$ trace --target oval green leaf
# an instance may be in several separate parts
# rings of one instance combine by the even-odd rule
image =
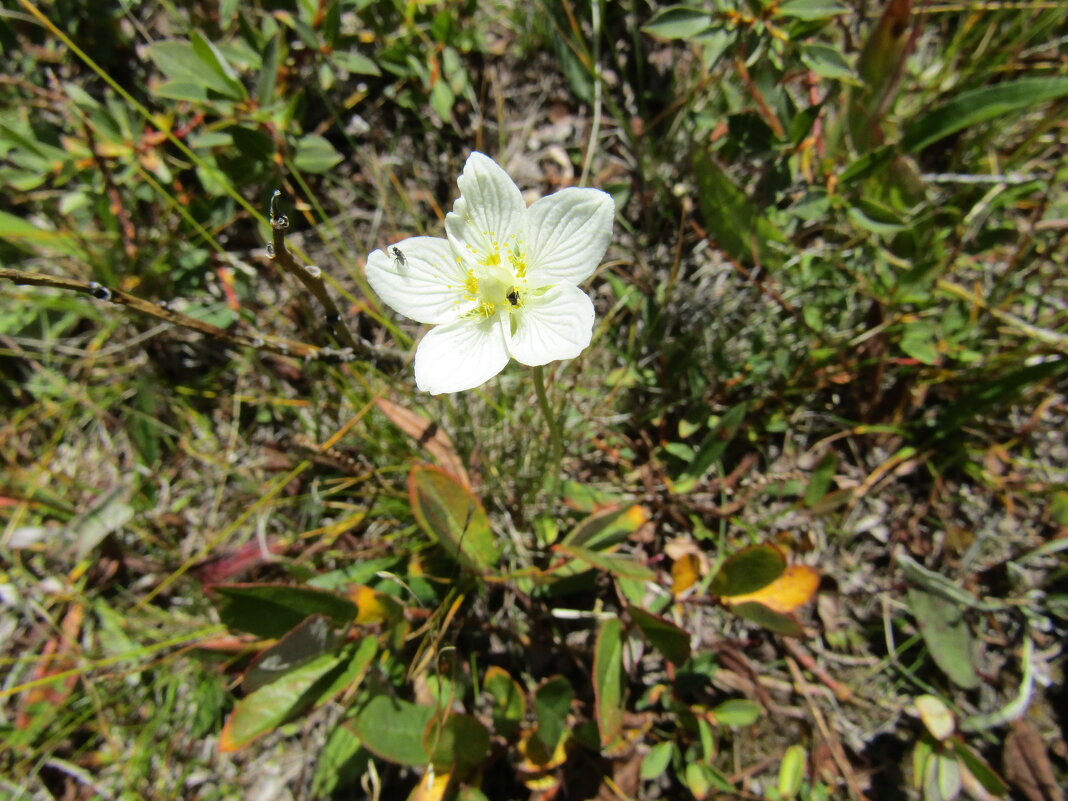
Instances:
[[[220,735],[219,746],[224,753],[234,751],[310,707],[321,694],[317,691],[316,684],[327,679],[330,672],[341,664],[342,658],[335,654],[326,654],[288,673],[237,702]]]
[[[604,621],[598,634],[595,649],[593,677],[596,703],[596,712],[601,746],[605,747],[612,743],[621,733],[624,710],[622,705],[623,683],[623,672],[622,655],[623,643],[622,626],[618,617]]]
[[[303,586],[272,584],[246,583],[213,586],[211,591],[222,621],[230,628],[251,633],[259,637],[280,638],[301,623],[310,615],[322,614],[339,625],[346,625],[354,620],[358,610],[355,604],[345,597],[326,591]]]
[[[494,572],[502,553],[501,544],[491,530],[488,518],[480,502],[470,491],[444,470],[430,466],[417,466],[409,474],[409,492],[412,509],[418,523],[429,536],[466,569],[481,574]]]
[[[431,755],[431,762],[439,773],[454,772],[462,777],[481,764],[485,759],[489,749],[490,735],[485,726],[474,717],[468,714],[448,713],[443,719],[436,717],[427,729],[423,745]]]
[[[653,646],[671,663],[676,666],[682,665],[690,657],[690,635],[680,627],[665,619],[636,606],[628,606],[628,613],[630,617]]]
[[[377,756],[398,764],[423,766],[429,762],[429,756],[424,745],[424,735],[435,713],[435,709],[417,705],[385,695],[378,695],[371,699],[360,711],[354,720],[354,729],[365,747]]]
[[[751,593],[763,588],[779,577],[786,568],[786,560],[782,552],[774,546],[766,544],[746,548],[734,554],[725,561],[712,581],[710,589],[715,596],[727,597]]]
[[[759,719],[761,712],[761,706],[755,702],[745,699],[731,699],[716,706],[713,711],[717,723],[728,726],[737,727],[752,725]]]
[[[709,14],[705,11],[688,6],[674,5],[658,11],[641,30],[645,33],[669,40],[693,38],[712,28],[712,20]]]

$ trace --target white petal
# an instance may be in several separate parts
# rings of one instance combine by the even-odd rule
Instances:
[[[397,312],[416,321],[429,324],[450,322],[456,318],[459,304],[463,300],[466,269],[458,263],[448,240],[434,237],[413,237],[390,246],[387,251],[377,250],[368,255],[366,275],[371,286],[383,301]],[[395,255],[394,248],[400,249],[403,259]]]
[[[520,363],[530,366],[542,365],[554,360],[569,359],[577,356],[590,344],[594,319],[594,308],[591,300],[582,290],[572,285],[562,284],[551,289],[541,296],[529,297],[523,308],[517,311],[517,326],[511,340],[511,355]]]
[[[445,221],[447,234],[461,252],[469,253],[475,261],[485,263],[498,253],[502,245],[511,247],[526,208],[519,189],[503,169],[487,156],[476,151],[471,154],[458,181],[461,194]],[[499,254],[503,261],[505,254]]]
[[[435,327],[426,334],[418,345],[415,360],[415,377],[419,389],[434,394],[457,392],[477,387],[499,373],[509,361],[506,328],[507,321],[497,315],[485,320],[462,319],[446,325]]]
[[[533,287],[548,286],[558,283],[578,284],[590,276],[599,264],[607,248],[612,232],[614,217],[614,202],[611,196],[600,190],[585,188],[568,188],[540,199],[530,206],[525,215],[522,237],[527,265],[527,277]]]

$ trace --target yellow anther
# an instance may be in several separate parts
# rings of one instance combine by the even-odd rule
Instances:
[[[473,297],[477,297],[479,290],[479,282],[477,277],[475,276],[474,271],[469,269],[466,278],[464,286],[467,294]]]

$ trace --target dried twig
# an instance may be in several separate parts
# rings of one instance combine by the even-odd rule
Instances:
[[[281,191],[275,190],[272,196],[270,206],[270,222],[272,229],[272,245],[268,247],[268,256],[278,263],[285,271],[300,281],[305,288],[315,296],[326,312],[326,323],[329,328],[345,346],[355,351],[362,349],[344,322],[339,309],[326,287],[320,268],[313,265],[299,265],[285,245],[285,232],[289,226],[288,217],[277,213],[276,203]]]
[[[42,286],[66,290],[88,295],[96,299],[127,307],[177,326],[196,331],[233,346],[249,347],[282,355],[288,355],[310,360],[337,362],[351,361],[355,356],[351,349],[322,348],[297,341],[251,333],[233,332],[176,311],[164,303],[153,303],[117,289],[106,287],[95,281],[86,281],[7,268],[0,268],[0,278],[18,285]]]
[[[792,676],[797,691],[807,702],[813,718],[842,776],[846,782],[855,801],[869,801],[861,789],[851,765],[839,739],[835,733],[831,730],[818,706],[813,702],[810,696],[810,688],[803,675],[796,661],[791,657],[786,657],[786,662]]]

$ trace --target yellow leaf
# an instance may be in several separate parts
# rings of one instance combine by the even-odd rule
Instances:
[[[423,776],[408,797],[408,801],[441,801],[449,788],[451,773],[439,773],[430,768],[427,773]]]
[[[776,612],[786,614],[805,604],[814,596],[819,584],[819,573],[813,568],[803,565],[788,566],[778,578],[755,592],[720,598],[724,602],[732,605],[750,602],[757,602]]]
[[[940,699],[931,695],[921,695],[916,698],[914,702],[915,707],[921,719],[928,731],[935,739],[942,741],[949,737],[954,731],[955,723],[953,714]]]
[[[672,594],[677,597],[695,585],[700,578],[700,559],[694,554],[685,554],[674,562],[671,567],[672,581]]]
[[[390,622],[395,616],[398,610],[398,604],[394,598],[364,585],[360,585],[352,589],[349,593],[349,597],[358,607],[356,622],[360,624],[383,623]]]

